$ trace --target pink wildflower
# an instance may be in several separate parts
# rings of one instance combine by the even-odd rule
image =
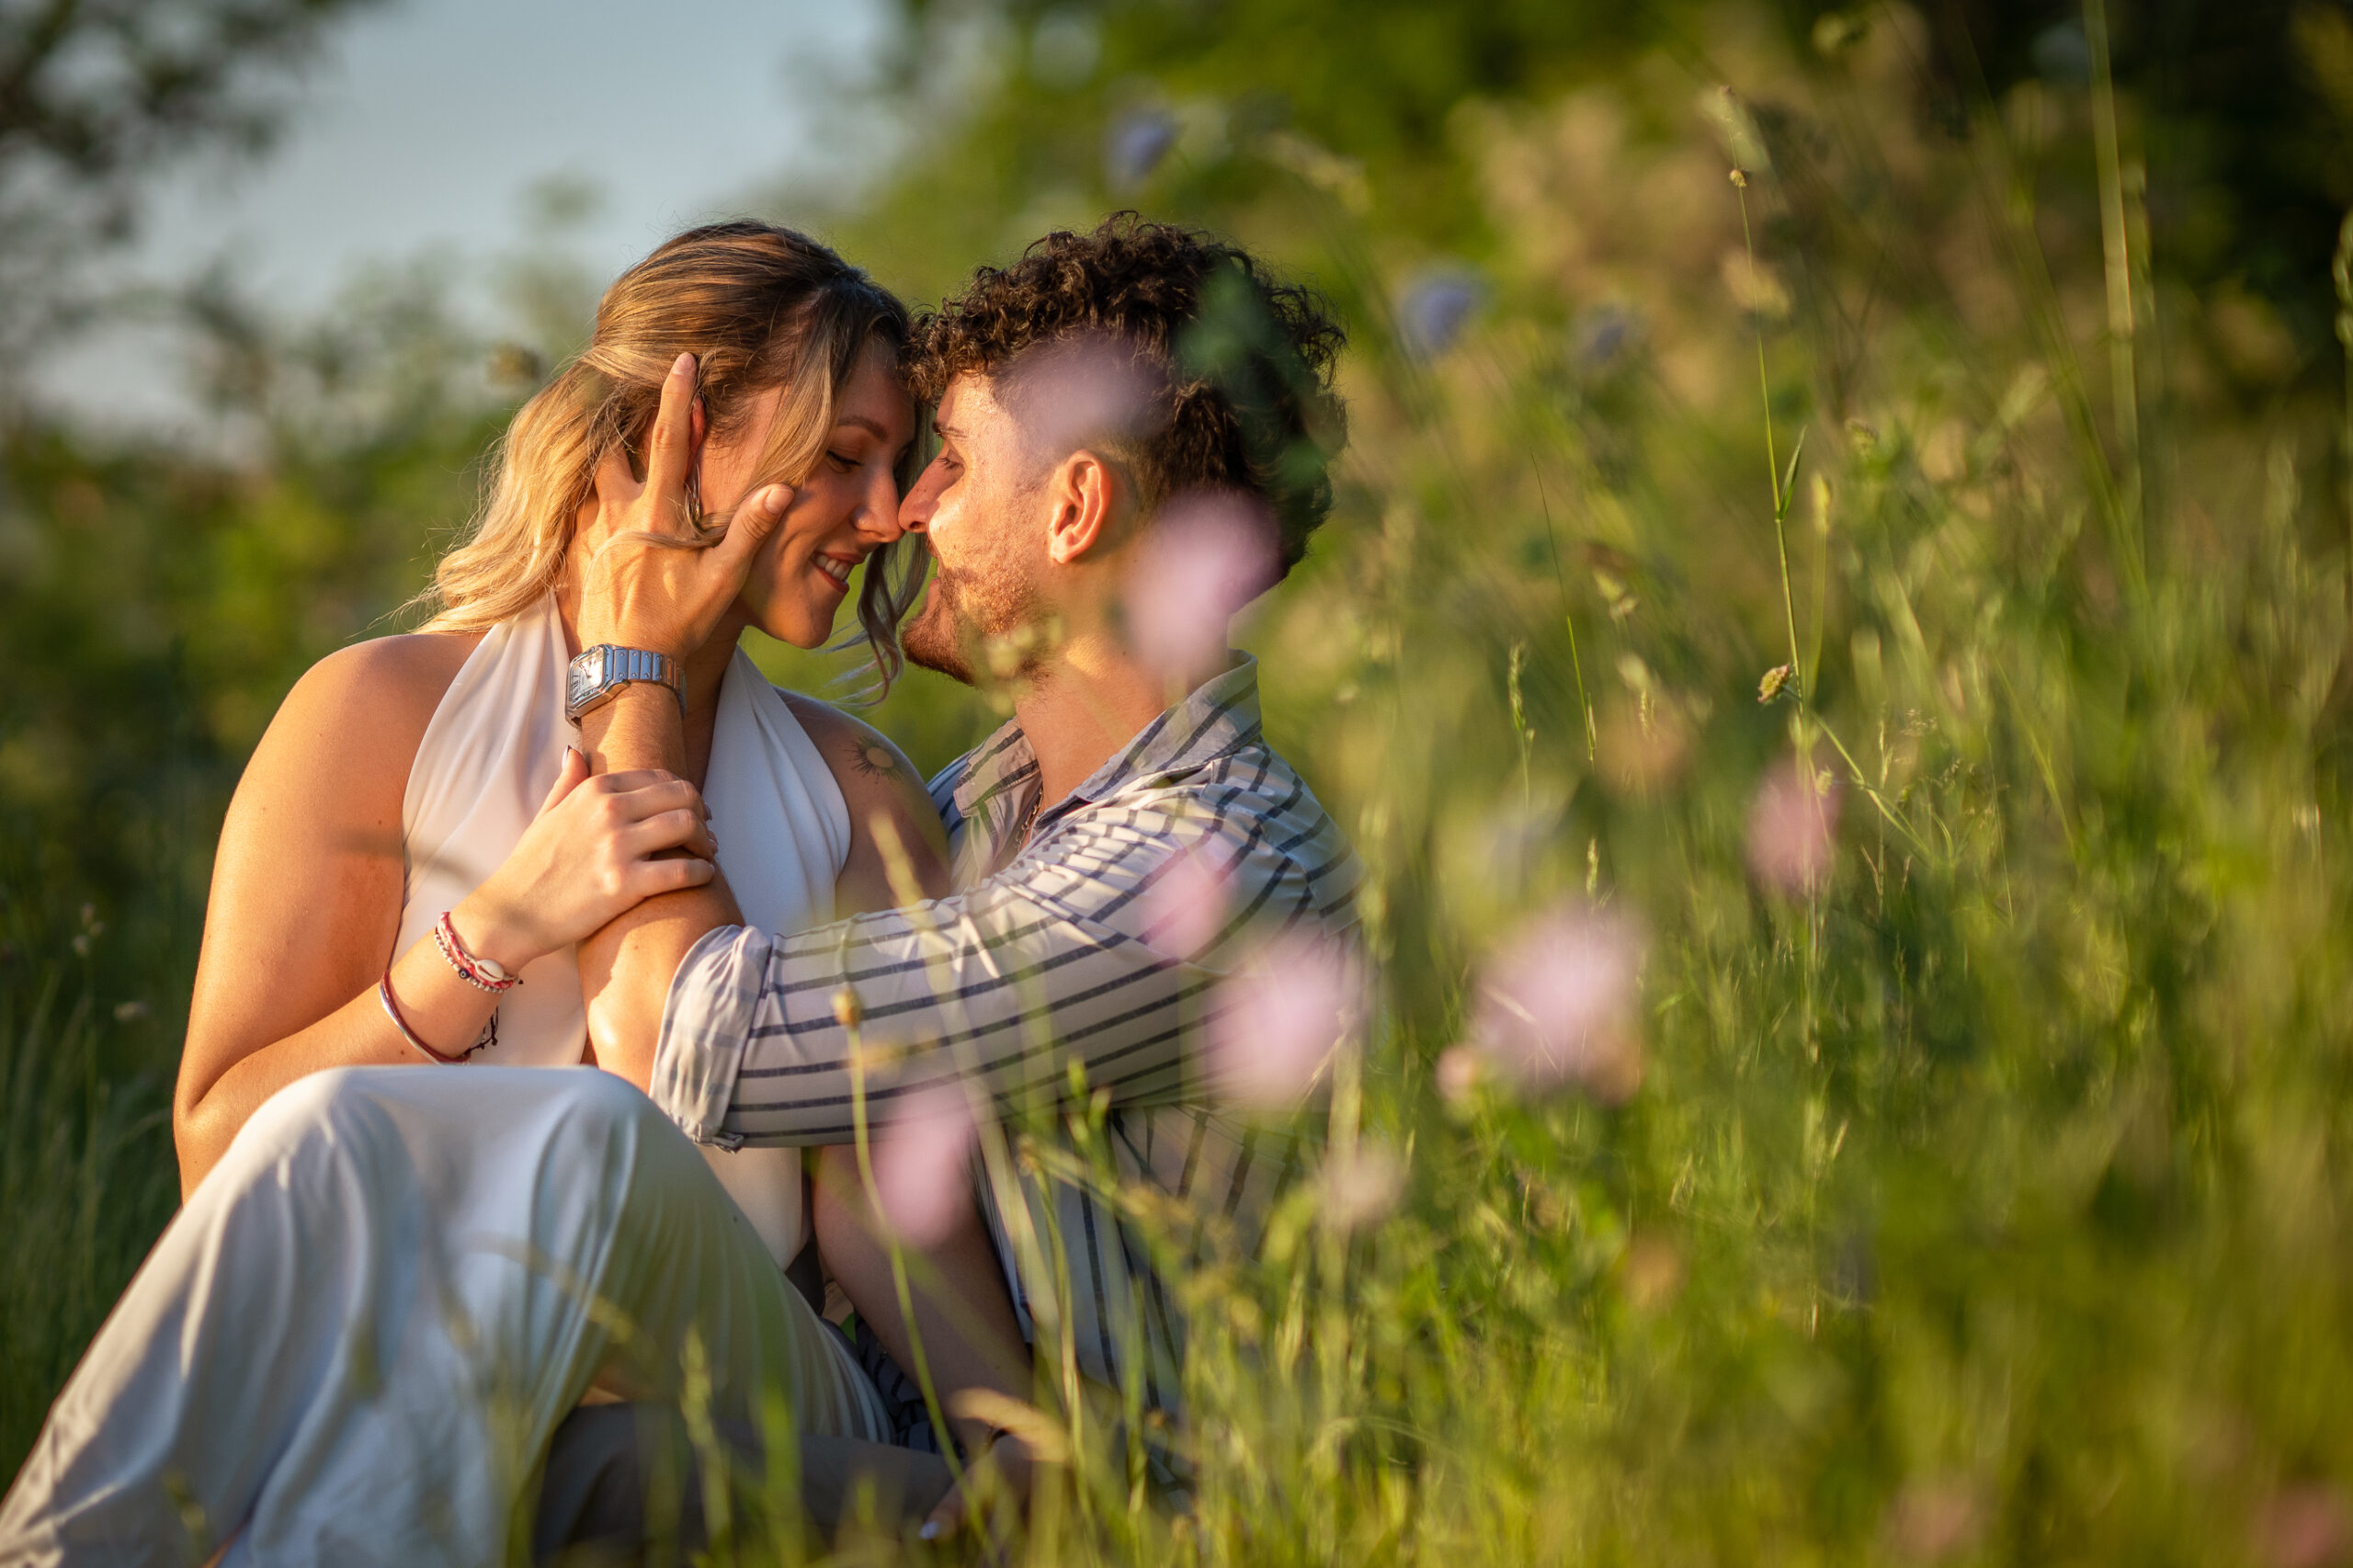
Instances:
[[[1025,367],[1025,380],[1032,389],[1022,401],[1032,449],[1056,459],[1094,441],[1135,437],[1149,429],[1155,416],[1155,390],[1162,378],[1137,361],[1132,348],[1108,335],[1091,335],[1042,348]]]
[[[1748,824],[1748,860],[1759,881],[1793,898],[1809,895],[1827,881],[1835,853],[1835,834],[1840,803],[1835,782],[1827,774],[1816,774],[1793,758],[1770,769],[1760,785],[1751,807]]]
[[[1437,1062],[1434,1075],[1436,1085],[1442,1097],[1451,1104],[1461,1105],[1469,1102],[1487,1075],[1481,1053],[1472,1046],[1459,1044],[1445,1049]]]
[[[1356,963],[1331,939],[1294,934],[1279,939],[1218,987],[1206,1037],[1206,1064],[1211,1086],[1230,1101],[1247,1108],[1279,1111],[1290,1108],[1310,1089],[1335,1051],[1352,1040],[1358,1028],[1362,979]]]
[[[2287,1487],[2272,1496],[2258,1512],[2255,1530],[2257,1560],[2270,1568],[2325,1568],[2345,1562],[2353,1551],[2353,1516],[2342,1493],[2325,1483],[2305,1483]]]
[[[1179,850],[1144,893],[1145,935],[1148,941],[1160,950],[1196,960],[1214,943],[1228,913],[1229,879],[1218,862],[1214,846],[1194,846]]]
[[[1946,1479],[1908,1483],[1891,1503],[1884,1526],[1887,1541],[1896,1555],[1908,1561],[1929,1563],[1943,1562],[1970,1550],[1984,1533],[1984,1515],[1976,1490],[1966,1482]]]
[[[1264,511],[1236,496],[1195,491],[1170,501],[1141,541],[1127,583],[1124,605],[1131,649],[1144,666],[1165,678],[1191,677],[1213,662],[1224,646],[1231,618],[1277,580],[1279,570],[1273,523]]]
[[[1540,918],[1526,928],[1490,962],[1481,981],[1472,1022],[1471,1040],[1485,1060],[1525,1086],[1540,1088],[1566,1081],[1605,1104],[1623,1103],[1640,1085],[1642,1063],[1635,1018],[1635,985],[1643,953],[1642,938],[1626,920],[1573,904]]]
[[[1338,1230],[1352,1231],[1388,1216],[1405,1191],[1406,1170],[1401,1160],[1385,1146],[1369,1142],[1346,1154],[1336,1154],[1328,1161],[1324,1171],[1323,1211],[1326,1221]]]
[[[883,1218],[900,1237],[919,1246],[934,1245],[949,1234],[960,1214],[971,1207],[971,1160],[976,1142],[976,1124],[969,1098],[961,1085],[941,1082],[918,1090],[892,1106],[887,1121],[875,1132],[872,1153],[877,1199]]]

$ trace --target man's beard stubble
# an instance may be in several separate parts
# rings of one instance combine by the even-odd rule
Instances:
[[[934,671],[967,685],[972,684],[972,671],[956,618],[946,603],[949,596],[936,562],[932,581],[927,585],[918,611],[901,628],[901,647],[909,664]]]
[[[921,608],[902,630],[902,648],[909,662],[970,686],[984,685],[982,671],[996,676],[991,645],[1003,645],[1039,619],[1034,596],[1015,573],[997,562],[980,571],[949,570],[934,554]]]

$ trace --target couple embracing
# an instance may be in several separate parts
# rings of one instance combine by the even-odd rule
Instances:
[[[1053,234],[922,320],[827,249],[785,229],[729,222],[676,237],[611,287],[588,348],[516,415],[478,528],[440,563],[426,628],[331,655],[295,686],[255,755],[224,824],[174,1113],[187,1200],[68,1382],[0,1511],[0,1562],[493,1562],[547,1553],[593,1534],[654,1409],[707,1381],[709,1412],[731,1431],[782,1413],[816,1513],[862,1476],[945,1526],[970,1503],[940,1459],[911,1450],[904,1368],[922,1368],[951,1418],[946,1446],[1019,1492],[1029,1457],[984,1395],[1029,1396],[1041,1322],[1086,1381],[1174,1415],[1185,1325],[1121,1214],[1041,1161],[996,1173],[948,1160],[905,1296],[852,1144],[868,1112],[887,1139],[896,1108],[950,1093],[985,1119],[1079,1089],[1108,1100],[1103,1139],[1119,1176],[1248,1222],[1279,1165],[1219,1113],[1199,1037],[1222,976],[1275,933],[1348,940],[1355,867],[1338,831],[1260,732],[1255,662],[1226,648],[1223,613],[1289,570],[1329,508],[1338,332],[1312,299],[1212,237],[1121,218],[1087,235]],[[857,617],[884,682],[904,658],[1007,694],[1014,718],[925,788],[888,739],[829,705],[769,687],[735,643],[750,625],[803,648],[825,644],[856,580]],[[1147,635],[1166,596],[1199,594],[1163,547],[1171,528],[1206,515],[1229,551],[1207,636]],[[820,1265],[856,1309],[856,1341],[820,1317],[806,1276]],[[1193,918],[1168,896],[1181,884],[1216,889],[1214,917]],[[937,453],[912,473],[925,409]]]

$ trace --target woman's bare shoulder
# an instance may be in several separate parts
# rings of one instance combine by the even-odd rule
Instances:
[[[884,812],[902,826],[913,826],[924,842],[944,850],[945,834],[920,774],[900,748],[874,726],[820,699],[780,688],[780,694],[834,774],[862,839],[864,827],[877,812]]]
[[[248,767],[248,781],[292,772],[297,794],[314,795],[355,789],[369,795],[403,790],[425,728],[481,636],[421,633],[378,638],[348,646],[321,659],[295,683],[274,717]]]
[[[355,643],[330,653],[311,667],[290,691],[282,711],[316,709],[364,722],[400,724],[413,719],[419,733],[481,638],[480,634],[411,633],[383,637]]]
[[[924,791],[923,778],[901,749],[882,732],[855,716],[820,699],[779,687],[781,697],[837,776],[846,770],[863,779],[883,781],[894,788],[912,787],[918,794]]]
[[[408,708],[421,701],[435,707],[481,640],[482,634],[406,633],[373,639],[349,645],[322,658],[298,681],[295,691]]]

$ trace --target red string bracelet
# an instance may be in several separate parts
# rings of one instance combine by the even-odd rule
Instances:
[[[520,974],[511,974],[494,961],[478,959],[468,951],[455,931],[449,912],[444,911],[434,927],[434,938],[443,957],[470,985],[491,994],[502,994],[521,983]]]
[[[404,1040],[412,1047],[435,1062],[447,1065],[462,1064],[471,1053],[452,1057],[438,1051],[415,1033],[400,1012],[390,985],[390,971],[389,966],[379,982],[378,994],[384,1011]]]

